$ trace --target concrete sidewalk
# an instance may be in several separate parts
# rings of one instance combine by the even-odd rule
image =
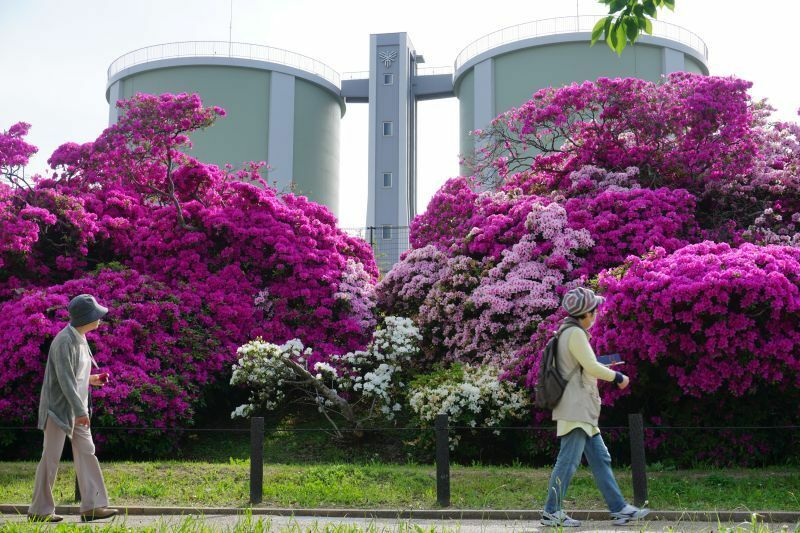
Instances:
[[[255,515],[250,518],[252,526],[260,520],[266,531],[324,531],[326,527],[354,526],[363,531],[378,532],[400,532],[419,527],[425,531],[470,533],[513,532],[549,532],[555,529],[541,526],[537,520],[474,520],[396,519],[374,518]],[[138,515],[120,516],[113,519],[93,522],[97,526],[114,525],[132,528],[154,526],[177,530],[183,526],[201,523],[217,531],[233,530],[236,526],[243,527],[245,519],[243,515],[225,514],[194,514],[185,516],[171,515]],[[646,531],[651,532],[679,531],[684,532],[715,532],[729,530],[735,531],[738,525],[742,531],[753,532],[750,522],[736,523],[649,520],[616,527],[608,520],[598,521],[584,521],[581,528],[570,528],[569,531],[618,532]],[[771,523],[764,527],[769,531],[800,531],[800,525]],[[0,528],[6,523],[25,522],[25,516],[1,514],[0,519]],[[65,515],[65,522],[80,524],[79,517],[75,515]]]
[[[404,530],[410,525],[438,531],[487,532],[544,531],[549,529],[539,525],[539,510],[465,510],[451,509],[429,510],[394,509],[302,509],[255,507],[250,509],[236,508],[142,507],[119,507],[122,515],[112,520],[94,522],[98,524],[110,523],[132,527],[163,525],[167,527],[180,525],[187,520],[201,521],[216,530],[231,529],[246,518],[246,512],[251,513],[253,522],[260,520],[278,531],[290,527],[305,531],[327,526],[353,525],[365,530],[380,531],[393,531]],[[699,531],[708,532],[739,528],[745,531],[752,531],[752,513],[742,512],[655,511],[642,522],[613,527],[607,511],[570,511],[571,516],[584,521],[583,526],[572,531]],[[759,524],[767,525],[770,531],[800,531],[800,512],[770,512],[758,512],[756,517]],[[0,505],[0,524],[25,521],[26,505]],[[79,523],[78,506],[59,506],[57,512],[65,516],[65,523]]]
[[[333,508],[288,508],[257,506],[245,508],[230,507],[146,506],[119,506],[111,505],[119,509],[121,513],[129,516],[222,515],[239,515],[248,510],[255,516],[261,515],[327,518],[392,519],[440,520],[471,520],[538,521],[542,510],[530,509],[405,509]],[[687,511],[653,510],[648,517],[649,520],[676,522],[714,522],[735,523],[752,522],[754,512],[759,522],[768,523],[800,524],[800,512],[782,511]],[[610,521],[608,510],[569,510],[569,515],[578,520]],[[0,504],[0,514],[26,514],[27,504]],[[79,515],[79,507],[75,505],[57,506],[56,513],[64,515]]]

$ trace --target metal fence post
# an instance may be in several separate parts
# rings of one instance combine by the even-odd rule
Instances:
[[[80,502],[81,500],[81,495],[78,480],[77,474],[76,473],[75,480],[74,492],[75,494],[74,501],[76,502]]]
[[[632,481],[634,497],[634,505],[641,507],[645,504],[648,498],[647,491],[647,478],[644,443],[643,420],[642,414],[638,413],[634,414],[629,414],[629,434],[631,450],[631,465]]]
[[[436,449],[436,479],[437,501],[439,506],[446,507],[450,507],[450,476],[449,453],[449,436],[448,432],[449,418],[447,414],[437,414],[435,421]]]
[[[251,427],[250,431],[251,437],[250,466],[250,503],[254,504],[261,503],[263,494],[263,455],[264,433],[264,417],[253,417],[251,420]]]

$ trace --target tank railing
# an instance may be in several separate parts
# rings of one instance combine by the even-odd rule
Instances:
[[[341,78],[343,80],[349,80],[368,79],[370,75],[370,71],[355,71],[353,72],[348,72],[342,73]]]
[[[466,46],[458,55],[454,64],[457,72],[466,62],[482,53],[495,47],[533,37],[578,32],[591,32],[597,21],[608,15],[583,15],[579,16],[558,17],[533,21],[507,27],[483,36]],[[682,27],[662,21],[653,20],[653,36],[662,37],[676,41],[688,46],[701,54],[704,59],[708,59],[708,48],[704,41],[696,34]]]
[[[453,74],[453,67],[448,65],[443,66],[418,67],[416,73],[417,76],[428,75],[434,75]],[[346,72],[341,74],[341,80],[349,80],[368,79],[371,71],[356,71],[354,72]]]
[[[328,81],[337,87],[340,87],[340,75],[334,69],[315,59],[292,51],[268,46],[249,43],[218,41],[184,41],[180,42],[165,43],[141,48],[124,54],[112,62],[108,69],[108,80],[125,69],[137,65],[164,59],[187,57],[223,57],[260,60],[296,68],[316,75]]]
[[[434,75],[453,74],[453,67],[449,66],[440,66],[422,67],[418,67],[416,72],[417,76],[428,75]]]

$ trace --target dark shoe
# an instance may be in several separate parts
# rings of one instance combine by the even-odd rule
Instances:
[[[96,520],[109,518],[114,516],[118,513],[117,509],[102,507],[81,513],[81,521],[86,522]]]
[[[34,522],[48,522],[53,523],[62,521],[63,517],[59,515],[54,514],[44,515],[28,514],[27,517],[29,521]]]

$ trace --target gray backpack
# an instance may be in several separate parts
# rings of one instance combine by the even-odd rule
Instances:
[[[535,396],[535,404],[537,408],[551,410],[555,408],[560,401],[568,382],[579,369],[583,370],[579,365],[568,375],[566,379],[562,376],[558,368],[558,343],[561,332],[560,330],[548,341],[539,364],[538,377],[534,392]]]

